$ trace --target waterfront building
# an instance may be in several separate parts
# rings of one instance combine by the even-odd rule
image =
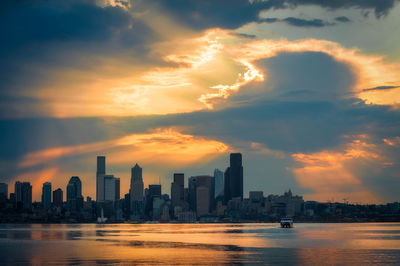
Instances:
[[[105,190],[104,177],[106,174],[106,157],[104,156],[97,156],[97,162],[96,181],[96,200],[97,202],[101,202],[105,200]]]
[[[62,207],[63,201],[63,192],[61,188],[59,188],[53,191],[53,205],[57,207]]]
[[[183,207],[184,203],[184,174],[182,173],[174,173],[174,178],[173,176],[174,181],[171,184],[171,200],[172,208],[179,206]]]
[[[224,172],[218,169],[215,169],[214,171],[215,189],[215,195],[214,193],[215,198],[220,197],[218,196],[223,196],[224,192]]]
[[[104,175],[104,201],[114,201],[119,200],[120,183],[120,179],[115,177],[113,176],[115,175]]]
[[[202,215],[206,215],[212,212],[214,208],[214,202],[215,186],[214,177],[212,176],[202,175],[204,176],[194,176],[189,178],[189,204],[190,210],[195,211],[199,217],[199,210]],[[197,194],[200,189],[200,195],[198,198]],[[206,198],[201,197],[206,195]],[[203,211],[206,209],[208,211]]]
[[[77,176],[72,176],[67,186],[67,206],[69,211],[73,213],[77,212],[82,208],[83,204],[82,188],[82,184],[79,177]]]
[[[131,168],[131,172],[130,195],[130,212],[134,219],[139,218],[143,216],[144,214],[144,186],[142,174],[142,168],[136,163],[134,167]]]
[[[15,186],[15,191],[16,205],[17,209],[21,209],[30,210],[32,209],[32,187],[29,182],[24,182],[16,181]]]
[[[4,183],[0,183],[0,201],[4,201],[8,199],[8,184]]]
[[[150,184],[148,190],[147,189],[146,200],[146,215],[151,217],[152,216],[153,208],[154,198],[158,198],[161,199],[161,185],[159,184]]]
[[[42,187],[42,206],[44,210],[49,210],[51,207],[51,195],[52,191],[51,184],[50,182],[45,182]]]
[[[241,153],[230,153],[230,166],[226,170],[224,174],[224,200],[226,205],[232,198],[239,198],[243,201],[243,174],[242,157]]]

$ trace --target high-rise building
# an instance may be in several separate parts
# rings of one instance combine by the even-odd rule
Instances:
[[[61,188],[59,188],[53,191],[53,205],[57,207],[62,207],[63,201],[63,192]]]
[[[101,202],[105,200],[105,184],[104,177],[106,174],[106,157],[104,156],[97,156],[97,162],[96,181],[96,200],[97,202]]]
[[[183,206],[184,200],[184,174],[182,173],[175,173],[174,176],[174,180],[171,184],[171,200],[172,208],[174,208],[176,206]]]
[[[239,198],[243,201],[243,174],[242,157],[241,153],[230,153],[230,167],[227,168],[225,172],[224,191],[224,195],[225,203],[226,205],[230,199],[235,198]]]
[[[211,213],[214,208],[214,204],[215,184],[213,176],[194,176],[189,178],[189,206],[192,211],[197,212],[199,217],[198,208],[201,208],[200,212],[202,216],[203,215]],[[204,208],[205,204],[207,207],[207,213],[205,213]],[[200,198],[207,194],[207,199]],[[200,191],[200,196],[197,195],[198,191]],[[207,192],[203,189],[206,188]],[[198,200],[201,199],[201,201]]]
[[[16,181],[15,186],[15,195],[17,208],[20,209],[22,208],[26,210],[30,210],[32,206],[32,187],[29,182],[24,182]]]
[[[214,171],[215,189],[215,197],[222,196],[223,196],[224,188],[224,172],[218,169],[215,169]]]
[[[42,187],[42,206],[44,210],[46,210],[50,209],[51,205],[51,195],[52,191],[51,184],[50,182],[45,182]]]
[[[157,198],[161,199],[161,185],[159,184],[150,184],[146,196],[146,206],[145,211],[146,215],[151,216],[151,214],[153,211],[153,203],[155,198]]]
[[[120,178],[115,178],[115,200],[120,200]]]
[[[0,183],[0,201],[4,201],[8,199],[8,184],[4,183]]]
[[[130,210],[132,215],[137,218],[143,216],[144,214],[144,187],[142,175],[142,168],[136,163],[134,167],[131,168],[131,173],[130,194]]]
[[[78,176],[72,176],[67,186],[67,204],[68,208],[72,213],[77,212],[82,208],[83,204],[82,188],[82,184]]]
[[[119,187],[120,183],[120,179],[119,178],[115,178],[114,175],[104,175],[104,196],[105,194],[104,200],[107,201],[113,201],[117,200],[117,191],[118,193],[118,200],[119,198],[119,192],[120,188]]]

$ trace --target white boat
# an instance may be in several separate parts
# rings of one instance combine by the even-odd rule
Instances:
[[[293,219],[291,218],[282,218],[280,222],[281,227],[284,228],[289,228],[293,227]]]

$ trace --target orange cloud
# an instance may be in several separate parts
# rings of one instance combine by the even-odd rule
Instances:
[[[200,160],[210,160],[216,156],[227,151],[229,147],[224,143],[199,137],[181,133],[173,128],[158,128],[151,132],[140,134],[133,134],[114,140],[74,146],[68,146],[52,148],[39,151],[27,154],[18,165],[22,168],[38,165],[66,156],[94,153],[101,153],[109,151],[115,158],[115,162],[119,163],[126,162],[131,163],[131,159],[140,155],[141,161],[156,161],[161,164],[184,165]]]
[[[230,47],[229,51],[238,61],[251,63],[256,60],[270,58],[284,52],[303,52],[307,51],[316,52],[321,52],[332,56],[335,60],[345,63],[353,70],[356,75],[357,81],[353,89],[354,94],[369,103],[394,105],[400,103],[400,89],[373,91],[363,91],[363,89],[381,86],[395,86],[400,84],[400,64],[386,62],[383,56],[362,54],[357,48],[348,49],[335,42],[323,40],[309,39],[291,41],[284,39],[278,40],[260,40],[249,42],[243,42],[237,46]]]
[[[352,165],[357,163],[359,160],[374,161],[380,161],[384,164],[387,158],[375,152],[376,145],[368,143],[367,136],[358,136],[362,138],[353,141],[345,145],[343,152],[327,150],[310,154],[298,153],[292,155],[293,159],[301,166],[292,170],[300,186],[307,188],[312,189],[313,193],[305,195],[307,198],[320,201],[325,201],[333,199],[337,201],[344,199],[348,199],[353,202],[359,202],[368,203],[381,201],[377,196],[363,186],[362,180],[353,169]]]

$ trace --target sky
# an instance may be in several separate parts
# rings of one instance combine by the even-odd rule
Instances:
[[[4,0],[0,7],[0,182],[8,183],[11,193],[16,180],[32,182],[34,200],[40,200],[42,184],[49,181],[53,187],[65,189],[70,177],[77,175],[82,180],[83,194],[95,198],[96,155],[106,155],[106,172],[121,178],[121,196],[129,191],[130,170],[137,162],[143,169],[144,184],[162,183],[163,193],[169,193],[174,172],[184,172],[186,177],[203,174],[213,175],[215,167],[224,170],[229,164],[229,152],[241,152],[243,156],[245,196],[249,191],[262,190],[266,194],[281,194],[289,189],[308,200],[362,203],[386,203],[400,200],[400,5],[398,0],[202,0],[72,0],[68,1],[30,0],[21,1]]]

